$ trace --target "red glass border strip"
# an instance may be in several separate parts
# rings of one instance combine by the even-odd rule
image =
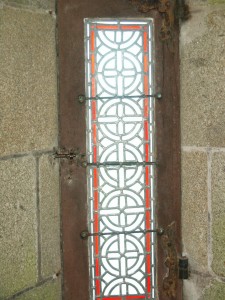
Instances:
[[[99,232],[99,220],[98,209],[99,205],[98,184],[98,170],[96,167],[93,171],[93,186],[94,208],[94,232]],[[91,55],[90,53],[91,63],[91,96],[96,98],[96,90],[95,67],[95,32],[91,29],[90,36],[90,49]],[[99,237],[95,235],[94,240],[94,244],[95,278],[95,287],[96,285],[95,292],[98,297],[101,293],[100,273],[99,250]],[[91,105],[92,119],[92,123],[93,151],[93,162],[96,163],[97,161],[97,123],[96,125],[97,117],[97,104],[95,100],[93,100]]]
[[[97,298],[96,300],[133,300],[140,299],[144,299],[147,297],[144,295],[135,295],[133,296],[117,296]]]
[[[151,203],[150,180],[151,170],[149,166],[145,168],[145,182],[146,186],[145,193],[145,205],[146,209],[145,220],[145,224],[146,230],[151,230]],[[147,28],[144,29],[143,36],[143,45],[144,55],[143,59],[144,65],[144,92],[146,95],[149,94],[149,53],[148,40],[149,40]],[[150,99],[145,97],[144,102],[144,130],[145,152],[145,161],[149,162],[150,156],[150,149],[149,144],[150,140],[149,129],[149,105]],[[146,237],[146,249],[147,253],[146,256],[146,283],[147,293],[150,294],[152,290],[151,266],[152,262],[151,251],[151,233],[147,233],[145,239]]]
[[[91,26],[90,35],[90,43],[91,77],[91,93],[92,97],[96,97],[95,61],[95,34],[94,29],[105,30],[143,30],[143,62],[144,80],[143,84],[144,94],[149,94],[149,45],[148,26],[122,25],[97,25]],[[95,272],[96,300],[125,300],[146,299],[146,295],[123,296],[105,297],[100,297],[101,292],[99,250],[99,238],[97,235],[94,239]],[[145,191],[145,203],[146,211],[145,218],[146,230],[151,229],[151,207],[150,176],[150,165],[145,168],[145,182],[146,186]],[[149,144],[150,140],[149,129],[149,99],[144,97],[144,110],[143,114],[144,118],[144,144],[145,142],[144,151],[145,161],[148,162],[150,158],[150,148]],[[151,265],[152,261],[151,254],[151,234],[147,232],[146,237],[146,277],[146,291],[148,295],[147,298],[151,299]],[[93,171],[94,205],[94,232],[99,232],[98,202],[98,170],[96,167]],[[93,100],[91,105],[92,115],[93,157],[93,162],[97,164],[97,127],[96,123],[97,119],[97,104],[95,100]]]
[[[120,29],[125,30],[141,30],[142,28],[142,26],[132,25],[121,25]]]
[[[143,26],[133,25],[119,25],[121,26],[117,25],[96,25],[96,29],[103,30],[140,30],[144,27]]]
[[[118,30],[119,28],[119,26],[117,25],[96,25],[96,28],[102,30]]]

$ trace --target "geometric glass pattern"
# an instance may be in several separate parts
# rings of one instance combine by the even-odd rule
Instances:
[[[154,168],[150,163],[155,161],[154,108],[154,98],[148,96],[154,92],[153,72],[154,68],[153,49],[153,19],[119,19],[115,20],[105,19],[85,19],[85,57],[86,79],[86,95],[88,99],[86,103],[87,129],[87,159],[90,164],[87,169],[88,187],[88,231],[96,234],[89,237],[90,279],[91,300],[106,300],[155,299],[156,290],[155,279],[155,234],[147,230],[155,230],[155,219],[154,210],[155,202],[154,187],[155,183]]]

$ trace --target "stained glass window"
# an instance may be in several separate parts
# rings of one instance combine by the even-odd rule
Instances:
[[[149,232],[155,228],[154,205],[155,201],[154,188],[154,165],[150,163],[155,161],[154,142],[154,98],[150,97],[154,91],[153,73],[154,69],[153,56],[153,22],[150,18],[137,20],[131,19],[121,20],[85,19],[86,95],[89,99],[86,104],[87,118],[87,156],[89,164],[87,173],[88,179],[88,198],[89,216],[88,220],[89,232],[94,234],[89,239],[90,273],[90,282],[91,300],[106,300],[155,299],[155,233]]]

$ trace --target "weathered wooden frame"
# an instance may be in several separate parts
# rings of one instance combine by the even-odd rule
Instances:
[[[84,49],[84,32],[83,19],[99,17],[106,18],[121,17],[151,17],[155,19],[156,83],[156,91],[162,93],[163,98],[156,103],[157,152],[157,159],[159,163],[157,174],[157,222],[160,227],[166,228],[173,223],[174,233],[174,247],[176,255],[181,255],[181,205],[180,176],[180,148],[179,83],[179,25],[177,20],[174,21],[171,39],[162,41],[160,32],[164,16],[156,8],[145,13],[141,12],[128,0],[58,0],[59,78],[59,96],[60,100],[59,119],[60,148],[64,148],[70,150],[79,148],[82,154],[86,152],[85,107],[78,100],[78,95],[83,94],[85,90]],[[61,159],[61,191],[62,239],[63,281],[63,300],[89,300],[89,292],[88,245],[87,241],[80,239],[80,232],[87,227],[87,214],[86,169],[76,165],[73,161]],[[159,300],[175,299],[182,300],[182,282],[175,276],[171,276],[171,271],[168,267],[174,258],[170,256],[171,251],[165,248],[165,240],[159,237],[157,249],[157,281]],[[175,269],[174,275],[179,272]]]

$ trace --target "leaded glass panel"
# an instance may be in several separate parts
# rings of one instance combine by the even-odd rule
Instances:
[[[91,300],[102,300],[155,299],[155,238],[154,233],[144,232],[155,228],[154,205],[154,167],[148,163],[154,161],[154,99],[148,96],[154,92],[153,71],[153,24],[151,19],[131,20],[117,20],[85,19],[86,95],[91,99],[87,101],[87,150],[88,162],[92,164],[88,169],[88,182],[89,232],[98,233],[89,238],[90,269],[91,285]]]

